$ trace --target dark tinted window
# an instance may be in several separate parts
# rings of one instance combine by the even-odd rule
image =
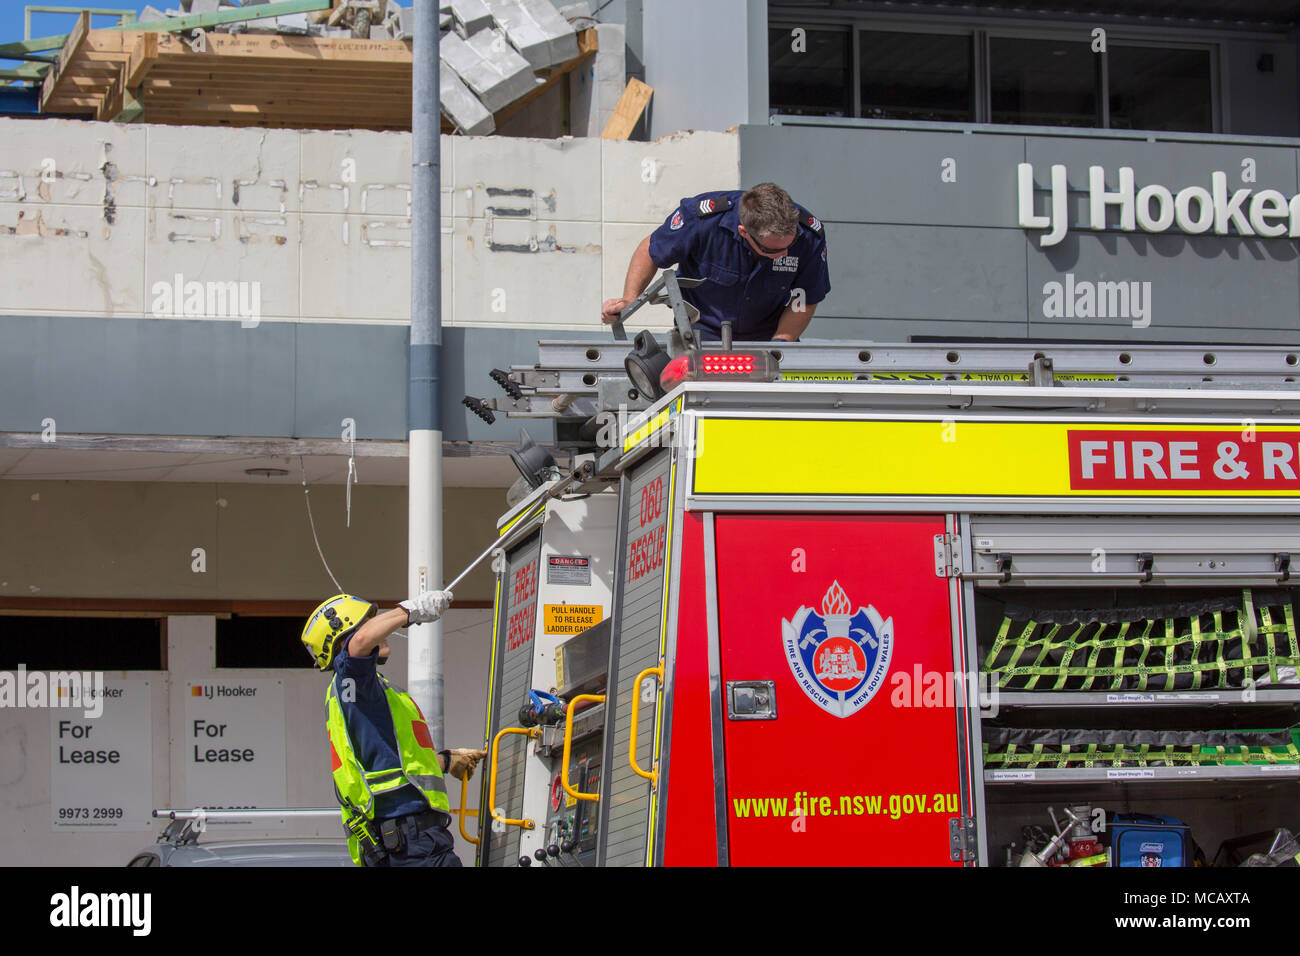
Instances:
[[[1097,72],[1096,59],[1088,43],[1082,42],[994,37],[989,40],[989,60],[992,122],[1027,125],[1092,127],[1098,125]]]
[[[1213,123],[1211,60],[1210,51],[1112,45],[1107,55],[1109,76],[1110,122],[1112,128],[1198,132],[1211,132]]]
[[[769,96],[771,112],[804,115],[849,116],[852,109],[851,95],[850,48],[851,34],[848,29],[826,30],[771,26],[769,30]]]
[[[298,617],[249,617],[235,614],[227,619],[219,618],[216,622],[216,667],[221,668],[311,668],[315,666],[301,642],[301,633],[306,619]]]
[[[29,670],[163,670],[164,638],[163,620],[158,618],[21,616],[0,615],[0,669],[13,670],[21,663]]]
[[[969,121],[974,119],[972,93],[972,36],[873,31],[861,31],[859,35],[860,49],[860,116],[870,118],[934,121]]]

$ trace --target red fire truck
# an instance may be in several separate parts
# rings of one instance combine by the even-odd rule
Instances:
[[[1275,820],[1295,826],[1300,765],[1280,735],[1297,722],[1296,637],[1290,594],[1290,555],[1300,549],[1300,395],[1295,384],[1297,356],[1283,349],[1087,346],[769,344],[708,350],[684,337],[680,300],[667,296],[678,317],[673,356],[658,357],[653,342],[541,342],[538,365],[493,373],[510,395],[478,409],[552,418],[574,461],[562,471],[528,443],[515,457],[530,489],[499,521],[496,603],[477,864],[487,866],[850,864],[977,866],[1014,861],[1026,823],[1046,821],[1047,806],[1104,807],[1109,813],[1175,811],[1205,846]],[[1221,744],[1211,735],[1281,727],[1268,739]]]

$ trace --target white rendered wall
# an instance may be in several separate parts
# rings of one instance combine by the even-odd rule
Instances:
[[[63,120],[0,120],[0,314],[97,316],[121,318],[172,316],[157,287],[183,281],[258,283],[261,321],[406,323],[410,317],[410,137],[404,133],[296,131],[121,125]],[[677,133],[652,143],[579,138],[552,140],[443,136],[443,323],[449,325],[583,330],[599,328],[599,303],[620,292],[631,250],[687,195],[738,186],[738,140],[732,133]]]

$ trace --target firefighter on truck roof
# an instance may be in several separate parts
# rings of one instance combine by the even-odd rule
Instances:
[[[731,321],[735,339],[797,341],[810,323],[816,307],[830,291],[824,228],[819,219],[794,201],[775,183],[762,183],[747,191],[712,192],[686,198],[668,220],[638,245],[628,268],[622,297],[604,301],[601,319],[606,323],[617,322],[620,312],[646,288],[657,270],[677,265],[679,276],[708,280],[697,287],[683,290],[683,298],[701,311],[695,328],[704,340],[720,339],[722,322]]]
[[[327,723],[333,777],[353,862],[364,866],[461,866],[448,827],[452,818],[443,779],[444,772],[467,782],[485,750],[463,749],[435,751],[425,719],[413,699],[377,672],[377,664],[389,657],[388,637],[400,628],[437,620],[453,599],[449,591],[425,592],[379,615],[375,605],[344,593],[327,599],[308,618],[301,637],[319,670],[335,670],[327,694]]]

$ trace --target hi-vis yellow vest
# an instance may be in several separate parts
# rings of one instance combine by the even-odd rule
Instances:
[[[400,766],[374,768],[368,771],[360,764],[352,745],[336,689],[337,675],[330,683],[327,693],[327,728],[330,741],[333,779],[343,803],[342,812],[345,828],[352,814],[349,805],[356,808],[366,820],[373,820],[374,795],[390,792],[409,784],[419,791],[432,809],[449,812],[450,806],[438,758],[422,713],[408,694],[396,690],[383,675],[377,675],[383,684],[401,761]],[[353,846],[355,839],[348,839],[354,861],[360,862],[359,854]]]

